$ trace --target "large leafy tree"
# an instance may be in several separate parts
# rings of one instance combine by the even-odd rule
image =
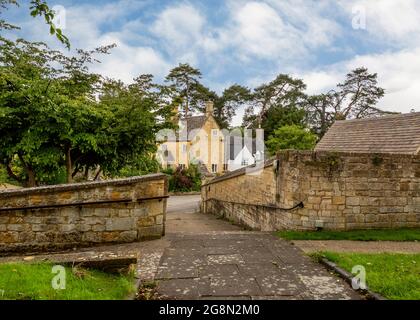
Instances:
[[[0,136],[0,160],[10,177],[28,186],[49,182],[60,172],[64,171],[67,182],[71,182],[78,173],[84,172],[87,177],[88,170],[99,168],[107,175],[117,175],[124,166],[139,164],[139,159],[151,159],[156,149],[155,136],[158,131],[172,126],[170,121],[173,105],[168,102],[169,96],[168,88],[154,84],[150,75],[139,76],[131,85],[112,80],[103,80],[99,75],[89,72],[88,65],[94,61],[97,54],[107,53],[113,46],[102,47],[92,51],[78,50],[78,55],[70,57],[49,49],[46,45],[19,40],[15,42],[3,40],[0,49]]]
[[[161,129],[173,128],[174,124],[171,122],[173,105],[166,100],[168,93],[166,87],[153,84],[151,75],[141,75],[135,79],[134,84],[126,85],[121,82],[109,79],[104,83],[100,100],[101,106],[113,115],[107,119],[103,133],[103,138],[99,143],[100,154],[103,159],[100,161],[102,170],[108,175],[118,175],[123,170],[133,170],[137,169],[140,171],[145,170],[143,163],[147,163],[153,166],[154,155],[157,149],[156,144],[156,135]]]
[[[11,41],[2,39],[0,49],[0,135],[5,138],[0,141],[0,159],[8,171],[10,176],[29,186],[44,182],[65,163],[67,171],[67,182],[71,181],[74,160],[71,156],[74,149],[86,149],[89,144],[91,149],[95,147],[93,128],[97,128],[97,123],[101,121],[99,116],[100,112],[94,99],[95,85],[99,82],[100,76],[89,73],[86,64],[92,61],[93,54],[107,52],[110,47],[103,47],[90,52],[80,51],[78,55],[73,57],[68,57],[57,51],[50,50],[45,44],[28,42],[23,40]],[[19,175],[13,172],[13,167],[16,161],[25,170]]]
[[[288,75],[280,74],[272,82],[257,87],[253,92],[251,105],[246,109],[243,121],[243,125],[249,128],[264,128],[266,139],[276,129],[281,126],[288,125],[303,125],[305,117],[305,112],[303,108],[306,97],[304,93],[306,86],[302,80],[293,78]]]

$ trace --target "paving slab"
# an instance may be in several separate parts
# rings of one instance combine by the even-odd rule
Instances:
[[[170,299],[194,299],[211,300],[215,299],[236,300],[262,299],[271,300],[330,299],[362,299],[360,295],[351,289],[346,282],[332,274],[319,264],[304,254],[300,248],[269,233],[253,231],[246,231],[239,227],[211,215],[204,215],[198,212],[200,196],[188,196],[184,197],[171,197],[168,202],[167,229],[166,241],[170,244],[162,251],[159,265],[156,269],[155,278],[158,284],[157,289],[158,293]]]

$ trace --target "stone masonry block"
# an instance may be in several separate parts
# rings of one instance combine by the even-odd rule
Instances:
[[[109,231],[125,231],[132,230],[135,228],[134,223],[134,219],[132,218],[111,218],[106,220],[106,230]]]

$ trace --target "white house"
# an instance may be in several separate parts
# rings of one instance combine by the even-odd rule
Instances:
[[[257,144],[255,139],[247,138],[244,139],[242,136],[227,136],[225,142],[226,142],[225,149],[226,150],[225,155],[228,158],[224,161],[227,163],[228,171],[232,171],[248,166],[255,164],[257,160],[258,161],[263,160],[264,151],[257,150]]]

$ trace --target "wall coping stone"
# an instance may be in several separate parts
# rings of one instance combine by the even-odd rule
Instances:
[[[72,191],[85,189],[89,189],[106,186],[110,186],[125,185],[134,184],[140,182],[159,180],[163,179],[167,179],[166,175],[161,173],[152,174],[141,176],[137,176],[128,178],[97,181],[77,183],[54,185],[19,189],[7,190],[0,190],[0,199],[12,197],[17,196],[23,196],[42,193],[47,193],[65,191]]]
[[[219,176],[213,179],[202,185],[202,187],[203,187],[219,182],[229,179],[244,175],[247,173],[247,170],[253,170],[258,171],[259,169],[263,169],[272,166],[274,161],[277,160],[274,158],[268,159],[270,160],[265,161],[264,166],[261,168],[256,166],[255,164],[232,171],[225,174],[221,176]]]

